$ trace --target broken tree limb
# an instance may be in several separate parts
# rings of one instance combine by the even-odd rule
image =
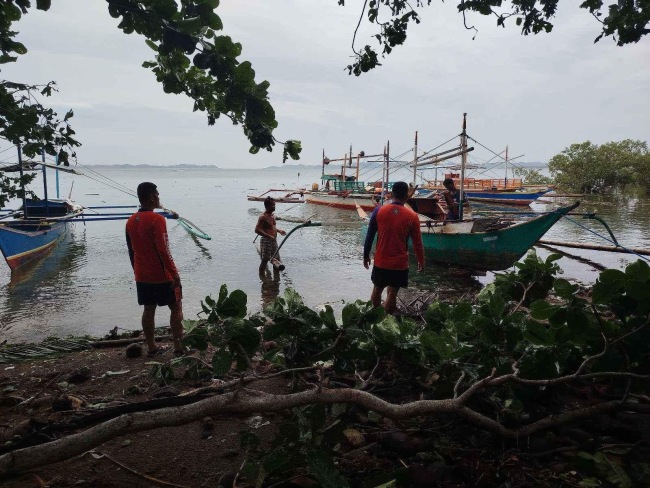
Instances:
[[[125,414],[86,430],[49,443],[17,450],[0,456],[0,477],[68,459],[94,448],[114,438],[128,434],[165,427],[174,427],[197,421],[207,416],[278,412],[297,407],[315,404],[353,404],[375,412],[382,416],[396,420],[443,413],[457,415],[465,418],[475,425],[509,439],[516,439],[528,436],[545,429],[601,413],[622,409],[634,409],[636,405],[620,400],[616,400],[548,417],[516,429],[507,428],[497,421],[469,408],[465,404],[478,390],[513,382],[535,385],[546,385],[566,383],[598,377],[623,377],[650,380],[650,376],[627,373],[600,372],[583,375],[568,375],[547,380],[524,379],[512,374],[495,377],[494,373],[470,385],[467,390],[454,399],[420,400],[405,404],[393,404],[367,392],[352,388],[330,389],[314,389],[296,393],[281,395],[269,394],[244,388],[200,401],[193,404],[150,411]]]

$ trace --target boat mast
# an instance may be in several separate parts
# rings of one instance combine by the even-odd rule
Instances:
[[[508,145],[506,146],[505,155],[505,179],[504,177],[505,189],[509,188],[508,187],[508,179],[507,175],[508,167]]]
[[[460,139],[461,145],[462,156],[461,157],[461,179],[460,183],[459,208],[459,221],[463,221],[463,211],[464,189],[465,169],[467,161],[467,144],[466,123],[466,119],[467,113],[463,113],[463,117],[462,130]]]
[[[413,185],[415,188],[416,184],[416,175],[417,167],[418,147],[418,131],[416,131],[415,134],[414,154],[413,181]]]
[[[28,213],[27,209],[25,189],[23,176],[24,176],[22,160],[22,155],[20,143],[16,145],[19,165],[20,186],[21,186],[23,206],[23,217],[27,219]]]
[[[58,166],[59,165],[58,152],[55,158],[55,163],[57,167],[55,171],[56,181],[56,196],[58,200],[60,197],[59,177],[59,173]]]
[[[388,193],[389,181],[389,173],[390,153],[390,141],[387,141],[386,152],[386,165],[385,188],[386,194]]]
[[[49,203],[48,199],[47,180],[47,178],[46,167],[44,163],[42,166],[43,178],[44,193],[45,205],[45,210],[46,216],[49,216]],[[45,151],[43,147],[41,154],[42,158],[42,162],[45,163]]]

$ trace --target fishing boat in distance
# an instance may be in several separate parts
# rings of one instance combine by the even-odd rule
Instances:
[[[365,211],[372,211],[379,201],[382,188],[381,181],[366,183],[360,180],[360,162],[372,158],[381,157],[383,162],[387,156],[385,150],[383,154],[367,155],[362,151],[356,155],[356,167],[353,168],[352,146],[350,152],[340,159],[328,159],[323,151],[322,163],[321,185],[314,183],[311,190],[305,193],[306,203],[326,206],[344,210],[355,210],[358,204]],[[340,173],[325,174],[325,167],[334,162],[342,162]]]
[[[507,205],[528,206],[539,198],[554,190],[554,188],[549,187],[542,189],[534,190],[526,189],[519,179],[520,184],[516,186],[500,186],[499,184],[505,180],[478,180],[471,178],[465,178],[465,195],[468,200],[478,203],[500,204]],[[419,192],[421,196],[425,196],[427,190],[433,194],[437,190],[443,189],[442,182],[436,182],[428,188],[424,189]],[[460,179],[456,173],[446,173],[444,177],[452,179],[457,187],[460,185]],[[511,180],[507,180],[508,185]]]
[[[263,201],[269,196],[273,198],[276,203],[305,203],[304,190],[296,190],[287,192],[287,189],[270,189],[259,195],[247,195],[247,201]],[[277,196],[278,193],[282,193],[283,195]]]

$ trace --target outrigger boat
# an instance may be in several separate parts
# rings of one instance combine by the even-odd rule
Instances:
[[[5,214],[0,217],[0,250],[12,272],[31,262],[46,255],[66,233],[71,223],[82,222],[129,219],[137,205],[119,206],[84,207],[74,203],[69,199],[49,199],[47,191],[47,166],[57,170],[78,175],[84,175],[71,168],[47,164],[43,155],[42,162],[23,162],[21,148],[17,147],[19,161],[17,165],[0,168],[1,172],[19,171],[22,180],[24,170],[30,170],[39,166],[42,167],[44,192],[44,200],[35,200],[26,198],[24,185],[22,189],[23,206],[15,210],[1,210]],[[177,219],[183,228],[191,234],[204,239],[210,239],[210,237],[189,221],[168,210],[159,213],[167,218]],[[133,211],[121,213],[98,213],[98,209],[128,209]],[[58,172],[57,174],[57,198],[58,194]],[[87,214],[90,209],[93,213]]]
[[[352,146],[350,152],[340,159],[331,160],[326,157],[323,149],[322,165],[321,186],[316,183],[312,184],[312,190],[306,193],[306,199],[307,203],[326,206],[346,210],[355,210],[358,204],[365,211],[371,211],[378,204],[382,187],[381,182],[366,183],[359,180],[360,166],[361,160],[378,157],[387,158],[386,151],[382,154],[366,155],[363,151],[356,156],[356,171],[352,174],[347,174],[347,170],[352,172]],[[325,174],[325,166],[335,162],[342,162],[341,173]]]
[[[70,220],[83,215],[83,207],[73,204],[69,199],[48,199],[47,192],[47,182],[45,168],[48,166],[43,157],[43,168],[45,195],[44,200],[34,200],[26,198],[23,186],[23,204],[20,209],[6,212],[4,216],[0,217],[0,250],[11,270],[15,270],[27,263],[48,253],[60,238],[66,233]],[[19,172],[22,180],[24,169],[34,169],[39,163],[30,162],[23,165],[21,150],[19,146],[18,151],[19,164],[2,168],[2,172]],[[58,168],[62,171],[78,174],[74,169],[66,168]]]
[[[419,214],[423,244],[428,259],[435,262],[484,271],[491,271],[507,269],[520,259],[560,218],[579,206],[580,202],[545,213],[529,220],[521,221],[508,217],[475,218],[465,219],[463,205],[459,205],[459,220],[447,220],[444,211],[437,199],[416,194],[409,199],[408,204]],[[460,181],[460,201],[463,202],[464,188],[464,170],[468,152],[472,149],[467,147],[466,114],[464,114],[459,153],[462,157]],[[369,220],[367,213],[362,208],[356,208],[366,227]],[[413,168],[418,166],[415,162]]]
[[[272,196],[276,203],[305,203],[305,197],[304,199],[305,190],[298,190],[287,192],[286,189],[270,189],[265,192],[259,195],[247,195],[247,201],[264,201],[268,196]],[[274,196],[273,194],[281,192],[286,194],[282,196]]]

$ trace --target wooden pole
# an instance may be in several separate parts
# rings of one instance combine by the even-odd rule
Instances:
[[[20,143],[16,147],[17,149],[19,168],[20,184],[22,193],[23,209],[23,217],[26,219],[28,216],[28,212],[26,200],[26,196],[24,182],[23,178],[24,174],[23,170],[22,153]]]
[[[356,179],[357,183],[359,181],[360,163],[360,152],[357,156],[356,171]]]
[[[537,243],[545,245],[560,246],[572,248],[611,252],[622,253],[630,253],[630,251],[640,255],[650,256],[650,250],[647,250],[635,248],[631,248],[625,249],[621,247],[586,244],[575,242],[570,242],[547,240],[539,240]]]

